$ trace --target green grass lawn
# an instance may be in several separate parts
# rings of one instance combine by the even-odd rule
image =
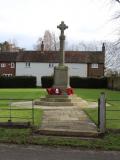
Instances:
[[[96,150],[94,149],[101,150],[116,150],[120,151],[120,133],[117,133],[115,134],[111,132],[111,133],[105,135],[104,138],[89,139],[77,138],[63,137],[47,136],[43,136],[39,135],[35,136],[35,134],[33,137],[31,130],[29,129],[10,129],[0,128],[0,143],[7,143],[24,144],[28,144],[43,145],[47,145],[58,147],[56,146],[61,146],[76,147],[81,149],[85,149]]]
[[[97,101],[100,96],[100,93],[103,92],[105,93],[107,99],[110,100],[117,100],[115,99],[120,100],[120,91],[114,91],[106,89],[84,89],[78,88],[80,89],[75,89],[75,93],[82,98],[86,99],[87,100],[93,101]]]
[[[40,126],[42,118],[42,110],[40,109],[34,109],[34,121],[33,123],[32,114],[32,110],[25,109],[23,110],[24,109],[19,109],[16,107],[17,108],[13,107],[15,108],[11,111],[11,118],[10,115],[10,110],[0,110],[0,115],[1,119],[0,117],[0,122],[8,122],[10,120],[13,122],[20,122],[18,123],[23,122],[29,122],[33,125],[38,126]],[[7,109],[7,106],[4,107]]]
[[[0,99],[4,98],[9,99],[7,98],[20,99],[35,99],[40,98],[40,97],[45,95],[46,93],[44,89],[34,88],[36,89],[0,89]]]
[[[120,150],[120,133],[118,132],[119,133],[110,132],[105,135],[104,138],[94,139],[88,139],[72,138],[44,136],[33,136],[31,129],[14,129],[0,128],[0,142],[3,143],[8,142],[6,143],[25,144],[30,144],[60,146],[68,146],[80,148],[85,149],[92,149],[113,150]],[[36,99],[40,97],[46,95],[45,90],[39,89],[0,89],[0,98],[7,98],[26,99]],[[100,92],[105,92],[107,96],[107,99],[116,100],[116,99],[120,100],[120,92],[101,89],[75,89],[75,93],[79,96],[87,100],[92,101],[97,101],[98,98],[100,94]],[[97,123],[97,109],[86,109],[87,114]],[[42,111],[38,109],[35,109],[35,125],[39,125],[41,120],[40,120],[42,116]],[[108,109],[120,109],[120,105],[118,101],[108,101],[110,105],[106,108]],[[113,113],[107,112],[107,118],[109,118],[109,116],[113,118],[120,117],[120,112],[115,112]],[[107,127],[110,128],[119,128],[120,126],[119,124],[118,126],[116,121],[113,125],[110,121],[107,121]],[[24,113],[20,111],[19,116],[28,116],[32,113]],[[4,108],[7,107],[8,103],[7,101],[1,101],[1,103],[5,103]],[[19,113],[13,113],[15,114],[13,115],[17,114]],[[3,107],[3,105],[0,106]]]
[[[107,106],[107,110],[106,115],[107,115],[107,119],[119,119],[120,115],[120,111],[108,111],[109,110],[120,110],[120,96],[120,92],[118,91],[113,91],[105,89],[76,89],[74,90],[77,95],[89,101],[97,101],[99,97],[101,92],[103,92],[106,94],[107,102],[108,104],[109,102],[110,106]],[[40,97],[45,95],[46,93],[44,89],[41,89],[37,88],[35,89],[0,89],[0,97],[1,99],[3,98],[10,99],[8,98],[19,99],[35,99],[40,98]],[[97,108],[93,109],[85,109],[85,111],[96,124],[97,124],[98,119],[97,116]],[[120,128],[120,119],[119,121],[115,120],[107,120],[107,128],[112,128],[116,129]],[[22,116],[28,117],[32,114],[27,111],[24,111],[24,113],[21,111],[19,111],[19,113],[14,112],[13,111],[14,115],[19,114],[20,118]],[[41,115],[41,113],[39,109],[35,109],[35,122],[38,122],[35,124],[39,124],[39,118]],[[8,104],[8,101],[3,101],[1,100],[0,103],[7,103],[7,105],[4,105],[5,108]],[[4,114],[3,113],[3,112],[6,114],[8,113],[5,111],[2,111],[0,115]],[[113,101],[115,100],[119,100],[119,101]],[[0,105],[0,107],[4,107],[2,106]],[[16,120],[18,119],[13,119]]]
[[[104,92],[106,96],[106,102],[110,105],[107,105],[106,110],[106,128],[111,129],[120,129],[120,91],[113,91],[105,89],[75,89],[75,93],[82,98],[83,98],[89,101],[95,101],[97,102],[101,92]],[[98,124],[98,108],[90,109],[90,108],[88,109],[84,109],[84,110],[95,123]]]
[[[40,97],[46,95],[45,90],[41,89],[0,89],[0,99],[35,99],[40,98]],[[17,107],[12,107],[12,108],[17,110],[12,110],[11,113],[12,117],[18,117],[16,118],[11,118],[12,122],[28,122],[28,121],[32,123],[32,110],[23,110]],[[41,122],[42,112],[42,110],[38,109],[34,109],[34,124],[37,126],[39,126]],[[7,117],[5,118],[0,118],[0,122],[7,122],[10,118],[9,119],[10,115],[10,110],[0,110],[0,117]],[[9,103],[13,100],[0,100],[0,109],[2,108],[4,109],[8,109],[9,107]],[[16,100],[18,101],[20,100]],[[32,106],[31,107],[32,109]]]

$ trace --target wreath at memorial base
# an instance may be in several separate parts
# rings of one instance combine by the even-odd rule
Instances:
[[[61,95],[62,93],[61,89],[59,88],[47,88],[47,91],[49,95]],[[66,93],[66,95],[72,95],[73,93],[73,89],[70,87],[65,89],[67,90],[65,91]]]

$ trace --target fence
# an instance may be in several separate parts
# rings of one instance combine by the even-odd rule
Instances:
[[[105,133],[106,125],[106,103],[105,94],[103,93],[101,93],[101,95],[99,99],[98,100],[98,126],[100,133]]]
[[[16,125],[20,124],[18,125],[23,125],[23,126],[27,124],[28,125],[30,126],[31,124],[34,125],[34,106],[33,99],[0,99],[0,126],[4,126],[7,122],[7,125],[15,124]]]
[[[120,129],[120,100],[112,100],[106,99],[105,95],[103,92],[98,100],[98,126],[99,130],[101,133],[105,133],[106,129]]]
[[[120,129],[120,124],[119,126],[120,122],[120,100],[114,99],[115,100],[110,99],[112,100],[108,99],[106,99],[107,106],[106,109],[106,120],[107,128],[114,129]]]

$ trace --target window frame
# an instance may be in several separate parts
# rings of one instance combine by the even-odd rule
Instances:
[[[92,63],[91,66],[92,69],[98,69],[99,67],[98,63]]]
[[[11,68],[15,68],[15,63],[13,62],[11,62],[10,66],[11,64]]]
[[[6,67],[6,63],[1,63],[0,66],[1,68],[5,68]]]
[[[31,67],[31,63],[30,62],[26,62],[25,65],[26,68],[30,68]]]
[[[49,63],[49,68],[53,68],[54,67],[54,63]]]
[[[9,77],[13,76],[13,74],[2,74],[2,76]]]

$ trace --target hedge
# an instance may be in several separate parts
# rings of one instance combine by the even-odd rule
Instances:
[[[85,78],[73,76],[71,77],[70,78],[70,86],[73,88],[107,88],[107,78]],[[48,88],[52,87],[53,83],[53,77],[51,76],[45,76],[41,77],[42,88]]]
[[[42,88],[50,88],[53,84],[53,76],[44,76],[42,77],[41,78],[41,82]]]
[[[9,77],[1,76],[0,79],[0,88],[32,88],[36,87],[36,77],[32,76],[17,76],[11,77],[13,76]]]
[[[88,78],[74,77],[70,77],[70,86],[74,88],[107,88],[107,78]]]

